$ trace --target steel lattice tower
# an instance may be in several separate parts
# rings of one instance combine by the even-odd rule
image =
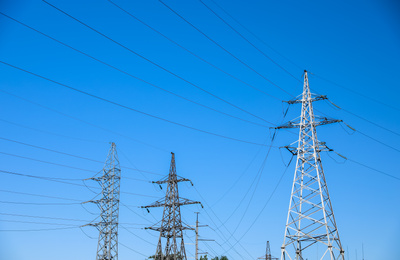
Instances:
[[[301,103],[302,107],[300,119],[289,122],[281,126],[276,129],[289,128],[300,128],[297,148],[288,146],[285,147],[293,154],[297,156],[297,159],[291,195],[285,231],[284,242],[281,248],[281,260],[292,259],[300,260],[314,258],[315,253],[310,251],[313,245],[318,245],[319,249],[324,248],[318,259],[344,260],[344,251],[341,244],[324,173],[322,166],[320,155],[320,151],[331,151],[324,143],[318,141],[316,130],[317,126],[333,123],[342,121],[327,118],[314,116],[313,103],[315,101],[327,99],[326,96],[311,94],[308,80],[307,71],[304,72],[304,80],[303,93],[295,99],[287,102],[290,104]]]
[[[167,177],[159,181],[154,182],[152,183],[161,184],[167,183],[167,190],[164,198],[155,202],[149,206],[145,206],[142,208],[160,207],[164,208],[160,227],[153,226],[148,228],[160,232],[160,234],[155,256],[155,260],[185,260],[187,259],[185,250],[183,234],[183,230],[193,230],[193,228],[183,224],[181,218],[180,206],[192,204],[202,204],[199,202],[193,201],[179,197],[178,186],[178,182],[189,181],[190,183],[190,180],[177,176],[176,172],[175,159],[174,153],[171,153],[172,155],[169,173]],[[164,253],[162,248],[162,238],[166,238]]]
[[[271,252],[270,245],[269,241],[267,241],[266,246],[266,251],[265,256],[257,258],[258,259],[272,260],[276,260],[279,258],[273,257],[272,258]]]
[[[118,260],[118,227],[119,209],[120,185],[121,171],[116,149],[115,143],[111,143],[111,147],[108,154],[101,176],[89,178],[98,182],[101,186],[102,190],[101,194],[102,198],[98,200],[88,201],[97,204],[101,211],[100,216],[100,221],[96,223],[92,223],[88,225],[97,227],[99,234],[96,260]]]

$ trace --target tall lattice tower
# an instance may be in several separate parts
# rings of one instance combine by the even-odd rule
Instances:
[[[284,242],[281,248],[281,260],[288,259],[294,259],[299,260],[315,258],[315,251],[311,251],[312,246],[318,246],[320,251],[319,259],[339,259],[344,260],[344,251],[341,244],[324,173],[322,166],[320,155],[320,151],[330,151],[324,143],[318,141],[316,130],[317,125],[318,126],[342,121],[327,118],[314,116],[313,103],[315,101],[327,99],[326,96],[311,94],[309,85],[307,71],[305,71],[303,93],[295,99],[287,102],[290,104],[301,103],[302,105],[301,115],[299,119],[291,121],[281,126],[276,129],[289,128],[300,128],[297,147],[285,146],[292,154],[297,156],[297,160],[292,189],[285,231]]]
[[[160,207],[164,207],[163,214],[160,226],[154,226],[147,228],[160,232],[160,234],[155,256],[154,255],[155,260],[187,260],[184,243],[183,232],[185,230],[194,230],[187,225],[183,225],[181,218],[180,206],[192,204],[202,204],[199,202],[193,201],[179,197],[178,186],[178,182],[189,181],[190,183],[190,180],[177,176],[176,172],[175,159],[174,153],[171,153],[172,155],[169,173],[167,177],[159,181],[154,182],[152,183],[161,184],[167,183],[167,190],[164,198],[155,202],[148,206],[143,206],[143,208]],[[166,238],[164,253],[162,248],[162,238]]]
[[[99,234],[96,260],[118,260],[118,227],[119,209],[120,185],[121,171],[116,149],[115,143],[111,143],[111,147],[108,154],[101,176],[89,178],[98,182],[102,188],[101,197],[99,200],[88,201],[97,204],[101,211],[100,216],[100,222],[88,224],[88,225],[97,227]]]

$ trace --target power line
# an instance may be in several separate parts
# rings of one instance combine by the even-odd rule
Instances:
[[[162,148],[149,144],[133,138],[129,136],[125,135],[97,125],[93,124],[89,122],[70,115],[64,113],[49,107],[43,105],[28,99],[22,97],[11,93],[4,90],[0,89],[0,93],[1,92],[19,99],[24,101],[35,105],[45,109],[61,115],[80,122],[91,126],[102,130],[113,134],[119,136],[120,136],[138,143],[140,143],[153,148],[164,152],[168,152],[168,151]]]
[[[138,110],[107,99],[81,90],[64,84],[58,82],[37,74],[2,61],[0,63],[27,73],[32,75],[43,79],[74,91],[99,100],[112,104],[119,107],[145,115],[166,122],[183,127],[189,129],[208,134],[235,141],[254,145],[265,146],[265,145],[253,142],[230,137],[203,130],[183,124],[176,122],[157,116]]]
[[[9,204],[14,204],[31,205],[49,205],[53,206],[60,205],[78,205],[82,203],[72,203],[74,202],[68,203],[44,203],[28,202],[24,202],[8,201],[0,201],[0,203]]]
[[[136,79],[144,83],[161,90],[177,97],[185,100],[218,113],[237,119],[248,123],[263,127],[267,127],[267,126],[251,121],[235,116],[213,108],[200,103],[180,95],[172,91],[163,88],[131,74],[110,64],[105,62],[90,55],[71,46],[52,37],[24,23],[1,12],[0,13],[4,16],[42,35],[65,46],[98,62],[120,72],[126,75]]]
[[[2,170],[0,170],[0,173],[3,173],[13,175],[17,175],[17,176],[33,178],[37,179],[44,180],[61,183],[71,185],[89,188],[94,189],[101,189],[97,187],[88,186],[82,184],[67,182],[63,180],[77,180],[75,179],[70,179],[60,178],[48,177],[33,175],[29,174],[25,174],[14,172]],[[130,192],[122,191],[120,192],[122,193],[132,195],[146,197],[157,198],[159,197],[149,195],[139,194]]]
[[[237,241],[232,247],[223,253],[223,254],[229,251],[230,250],[238,243],[243,239],[245,235],[249,232],[263,212],[275,193],[278,187],[287,171],[288,167],[289,169],[289,164],[285,169],[283,173],[278,181],[271,194],[262,208],[259,213],[249,227],[245,232]]]
[[[274,86],[278,88],[287,94],[291,96],[294,96],[264,76],[246,63],[230,52],[210,37],[202,31],[197,27],[191,23],[186,19],[169,6],[162,1],[160,0],[158,1],[162,4],[180,18],[209,40],[212,42],[227,53],[232,57],[251,70],[268,82]]]
[[[150,256],[141,253],[135,250],[130,247],[126,246],[127,245],[120,243],[122,242],[118,242],[119,245],[121,245],[126,248],[134,252],[143,256],[147,258],[148,257]]]
[[[365,98],[387,107],[395,110],[400,111],[400,108],[392,106],[392,105],[385,103],[379,100],[372,97],[366,95],[360,92],[358,92],[352,89],[339,84],[331,80],[325,78],[314,73],[310,73],[313,75],[318,78],[323,80],[331,84],[346,90],[358,95]]]
[[[94,173],[98,173],[98,171],[96,171],[80,168],[67,165],[65,165],[57,163],[41,160],[29,157],[21,156],[19,155],[2,152],[0,150],[0,154],[2,154],[19,158],[35,161],[48,164],[64,167],[69,168],[85,171]],[[139,179],[135,178],[127,177],[122,177],[125,179],[148,182],[150,183],[150,181],[146,180]],[[67,179],[70,180],[77,180],[81,181],[85,179]],[[140,172],[142,172],[138,169],[135,169]]]
[[[265,57],[281,69],[297,81],[300,82],[302,81],[299,79],[287,70],[274,60],[264,52],[256,46],[238,31],[212,9],[201,0],[198,0],[209,10],[224,23],[230,28],[243,39]]]
[[[122,225],[120,224],[119,226],[127,231],[134,236],[147,243],[151,245],[155,246],[157,245],[145,239],[138,235],[137,235],[133,232],[128,229]]]
[[[214,215],[217,220],[221,223],[223,223],[210,206],[201,194],[197,189],[196,186],[193,186],[193,187],[202,200],[208,208],[210,208],[211,211]],[[214,230],[217,235],[222,239],[220,235],[215,231],[219,231],[223,237],[223,241],[224,240],[228,241],[228,244],[231,245],[231,243],[227,240],[225,235],[223,234],[221,230],[216,230],[218,229]],[[205,208],[203,208],[204,211],[215,226],[216,227],[218,226],[215,222],[213,218],[210,216]],[[249,255],[251,259],[255,259],[254,258],[239,242],[239,244],[244,251]],[[231,236],[231,233],[224,223],[223,226],[226,230]],[[243,258],[243,256],[242,256],[234,249],[237,254],[241,256],[242,260]],[[233,238],[236,240],[236,239],[234,236]],[[231,248],[233,248],[232,246]]]
[[[77,167],[62,164],[46,161],[37,159],[29,157],[22,156],[14,154],[2,152],[0,150],[0,154],[7,155],[7,156],[11,156],[24,159],[35,161],[48,164],[64,167],[73,169],[78,170],[95,173],[97,173],[97,171],[90,170]]]
[[[69,136],[63,135],[56,133],[43,130],[35,128],[17,123],[9,121],[4,119],[0,119],[0,121],[16,126],[39,132],[45,133],[46,134],[53,135],[65,138],[73,139],[81,141],[91,142],[102,143],[107,143],[103,141],[98,141],[94,140],[84,139],[76,137]]]
[[[393,178],[397,180],[400,180],[400,178],[388,173],[382,171],[375,168],[371,167],[359,162],[352,159],[346,159],[354,163],[362,166],[369,169],[377,172],[387,176]]]
[[[27,195],[31,196],[42,197],[56,199],[64,200],[75,201],[81,201],[81,200],[69,198],[65,198],[61,197],[51,196],[39,194],[35,194],[31,193],[21,192],[6,190],[0,190],[0,192],[12,193],[16,194]]]
[[[79,226],[73,226],[69,227],[56,228],[40,229],[26,229],[10,230],[0,230],[0,232],[28,232],[45,231],[51,231],[60,230],[73,229],[81,227]]]
[[[269,148],[266,156],[262,163],[260,168],[251,185],[243,198],[240,203],[241,204],[244,200],[244,199],[250,191],[255,181],[255,186],[253,192],[245,209],[240,219],[238,224],[236,224],[236,227],[229,238],[228,239],[228,240],[233,237],[234,233],[237,231],[245,216],[248,211],[248,210],[253,199],[258,186],[268,158],[271,150],[271,148]],[[234,212],[233,211],[231,215],[225,222],[234,214],[234,213],[239,207],[239,205],[238,205]]]
[[[62,13],[93,31],[105,38],[109,40],[128,51],[134,54],[144,60],[150,63],[168,73],[179,79],[200,90],[207,94],[212,96],[217,99],[250,115],[261,120],[270,124],[274,124],[270,122],[238,106],[237,106],[230,102],[204,89],[188,80],[187,80],[175,73],[158,64],[151,60],[136,52],[124,45],[104,34],[83,22],[55,6],[44,0],[42,0],[43,2]]]
[[[344,123],[345,125],[354,131],[357,132],[362,135],[378,143],[394,150],[398,152],[400,152],[400,150],[379,140],[364,133],[358,130],[357,130],[345,123]]]
[[[305,69],[295,63],[291,60],[279,52],[277,51],[264,41],[254,33],[246,27],[236,19],[222,7],[217,3],[213,0],[209,0],[212,2],[226,14],[231,18],[238,24],[248,32],[252,35],[258,40],[270,49],[282,57],[295,66],[301,70]]]
[[[164,34],[157,30],[153,27],[146,23],[130,12],[118,5],[114,2],[110,0],[106,0],[136,20],[150,29],[163,37],[180,48],[184,50],[193,56],[199,59],[209,65],[222,72],[232,78],[256,90],[277,100],[282,101],[281,99],[270,94],[242,80],[230,73],[224,70],[212,63],[208,61],[191,51]]]
[[[3,213],[0,212],[0,215],[13,216],[18,217],[35,218],[46,219],[59,220],[74,221],[83,222],[87,222],[89,221],[77,219],[63,218],[56,217],[40,216],[25,215],[21,214]]]
[[[73,157],[81,159],[103,164],[105,162],[103,162],[89,158],[68,153],[59,151],[57,150],[47,148],[40,146],[35,145],[6,138],[2,137],[0,137],[0,140],[2,140],[19,144],[35,148],[39,149],[56,153]],[[141,170],[128,167],[121,167],[121,168],[133,170],[151,174],[155,175],[164,176],[163,174],[156,173],[148,171]]]

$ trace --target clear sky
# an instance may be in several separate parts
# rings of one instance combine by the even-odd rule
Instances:
[[[294,168],[294,163],[286,167],[291,157],[288,152],[277,147],[287,145],[297,140],[296,130],[278,132],[264,167],[262,166],[269,148],[260,144],[271,144],[272,126],[300,116],[300,105],[291,106],[285,118],[283,114],[287,107],[283,102],[301,93],[303,69],[309,70],[311,90],[327,96],[340,109],[325,101],[315,102],[316,114],[344,120],[355,132],[344,124],[318,127],[318,138],[349,161],[332,152],[321,155],[342,243],[349,259],[362,259],[362,243],[366,259],[400,260],[397,242],[400,225],[400,174],[398,165],[400,140],[399,106],[400,36],[400,7],[396,1],[319,1],[203,0],[171,1],[136,1],[118,0],[114,2],[133,16],[129,15],[106,0],[62,1],[52,0],[48,2],[91,27],[87,27],[42,1],[4,0],[0,2],[0,99],[1,103],[0,166],[0,258],[10,260],[95,259],[98,232],[92,227],[78,228],[96,218],[99,210],[92,205],[81,206],[80,202],[91,200],[97,191],[86,187],[81,180],[92,176],[102,169],[102,163],[69,156],[64,153],[99,161],[105,161],[110,142],[116,142],[122,167],[138,168],[144,172],[122,168],[120,223],[120,259],[142,259],[155,253],[158,233],[142,229],[161,220],[162,209],[152,209],[150,214],[137,207],[149,204],[163,196],[163,191],[148,182],[160,179],[168,173],[171,150],[175,153],[178,175],[191,179],[194,186],[180,184],[180,196],[204,203],[204,209],[193,205],[182,208],[183,221],[194,226],[196,210],[200,212],[199,221],[210,227],[201,228],[200,236],[217,242],[202,242],[199,247],[213,256],[224,254],[231,259],[255,259],[264,254],[266,240],[270,241],[273,256],[278,257],[283,238]],[[194,232],[187,231],[185,239],[188,258],[194,256]],[[74,185],[18,175],[14,173],[64,179]],[[65,85],[114,102],[129,109],[77,92]],[[240,36],[214,14],[210,8],[245,38]],[[87,181],[86,186],[97,186]]]

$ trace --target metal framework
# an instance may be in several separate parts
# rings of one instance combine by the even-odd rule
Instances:
[[[295,120],[278,127],[275,129],[290,128],[299,128],[299,137],[297,147],[285,146],[292,154],[297,156],[297,159],[287,219],[283,244],[281,248],[281,260],[294,259],[299,260],[315,258],[315,251],[311,251],[312,246],[319,246],[319,250],[323,249],[318,258],[319,259],[344,260],[344,251],[341,244],[324,173],[322,166],[320,155],[320,151],[331,151],[324,143],[318,141],[316,130],[317,125],[318,126],[342,121],[327,118],[314,116],[313,106],[313,102],[326,99],[326,96],[311,94],[309,85],[307,71],[304,72],[304,80],[303,93],[296,99],[288,102],[289,104],[302,103],[301,117]]]
[[[154,256],[155,260],[187,260],[184,243],[183,232],[185,230],[193,230],[193,228],[183,224],[181,218],[180,206],[192,204],[201,204],[200,202],[194,201],[179,197],[178,186],[178,182],[189,181],[190,183],[190,180],[177,176],[176,172],[175,159],[174,153],[171,153],[172,155],[169,173],[167,177],[159,181],[153,182],[160,185],[167,183],[167,190],[164,198],[157,201],[148,206],[144,206],[141,208],[164,207],[163,214],[160,227],[155,225],[147,228],[152,230],[159,231],[160,233],[159,239],[155,255]],[[166,238],[164,253],[162,248],[162,238]]]
[[[272,257],[270,248],[270,244],[269,241],[267,241],[266,246],[266,251],[265,256],[257,258],[258,259],[273,260],[278,260],[278,258],[274,257]]]
[[[94,226],[99,230],[99,234],[97,250],[96,260],[118,260],[118,229],[119,209],[120,185],[121,171],[115,143],[111,143],[111,147],[108,154],[101,176],[89,178],[98,182],[102,188],[101,199],[88,201],[89,202],[97,204],[100,209],[100,221],[96,223],[92,223],[87,225]]]

